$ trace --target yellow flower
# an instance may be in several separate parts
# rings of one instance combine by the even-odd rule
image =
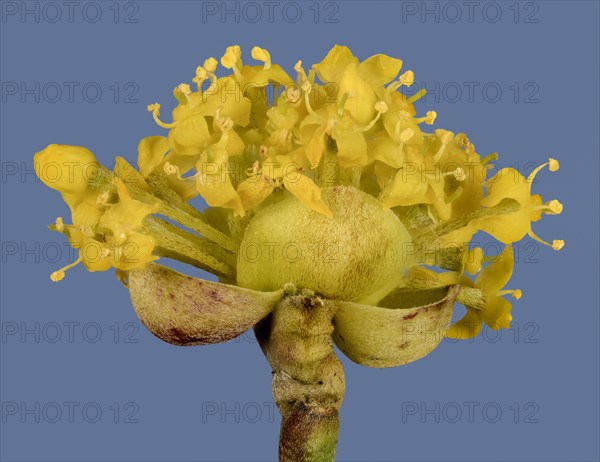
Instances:
[[[54,229],[67,235],[73,248],[79,249],[78,260],[51,274],[52,281],[61,281],[64,277],[65,271],[82,262],[89,271],[105,271],[112,267],[124,270],[140,267],[158,258],[151,254],[155,246],[154,238],[141,231],[144,219],[149,215],[158,212],[158,203],[150,205],[133,199],[127,189],[127,182],[115,173],[114,179],[119,199],[115,204],[107,202],[110,196],[107,192],[99,194],[95,203],[81,202],[76,208],[72,216],[73,224],[65,226],[61,218],[57,219]],[[120,165],[120,175],[125,174],[124,166],[128,164],[122,159],[115,168]]]
[[[196,165],[197,173],[195,177],[197,191],[204,199],[209,206],[229,208],[234,210],[240,216],[244,216],[245,212],[242,202],[231,181],[230,175],[228,171],[228,154],[227,149],[231,128],[225,128],[218,143],[206,147]]]
[[[86,194],[89,190],[89,184],[98,178],[100,166],[92,152],[85,148],[76,146],[52,144],[34,155],[34,167],[37,177],[47,186],[61,193],[63,199],[73,211],[77,204],[85,199]]]
[[[520,290],[502,290],[512,275],[514,264],[514,256],[512,246],[508,244],[494,261],[486,266],[479,274],[475,280],[474,287],[467,287],[459,293],[459,300],[467,307],[467,312],[464,317],[447,330],[446,336],[450,338],[463,339],[471,338],[479,334],[483,321],[492,329],[509,328],[512,317],[511,312],[512,306],[510,302],[501,296],[506,295],[511,295],[516,299],[520,299],[522,294]]]
[[[302,174],[302,168],[298,161],[293,159],[292,155],[282,156],[269,157],[263,162],[261,167],[255,165],[252,176],[239,184],[237,191],[242,201],[244,209],[249,210],[259,205],[274,191],[276,187],[283,186],[301,201],[314,210],[326,216],[332,216],[332,212],[322,200],[320,188],[306,176]]]
[[[345,94],[348,100],[344,107],[359,124],[367,124],[372,118],[377,97],[374,88],[381,86],[390,81],[397,75],[402,66],[402,61],[382,54],[372,56],[361,63],[352,53],[348,47],[335,45],[321,62],[313,66],[319,78],[324,82],[335,82],[338,86],[338,94],[343,98]]]
[[[539,242],[550,246],[556,250],[560,250],[565,242],[561,240],[554,240],[552,245],[538,237],[531,228],[531,222],[540,220],[542,213],[556,215],[562,212],[562,204],[556,200],[543,203],[540,195],[531,195],[531,187],[538,172],[546,166],[553,172],[559,169],[557,160],[551,159],[546,163],[540,165],[526,179],[517,171],[511,168],[502,169],[487,182],[488,188],[488,195],[480,202],[486,207],[493,207],[506,198],[511,198],[517,200],[521,206],[520,210],[509,215],[492,215],[479,218],[473,221],[473,225],[506,244],[518,241],[527,235]]]

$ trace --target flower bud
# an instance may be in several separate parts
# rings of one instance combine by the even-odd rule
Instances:
[[[83,147],[52,144],[34,155],[34,167],[37,175],[45,185],[62,193],[75,194],[79,194],[85,191],[90,180],[96,176],[99,165],[91,151]]]

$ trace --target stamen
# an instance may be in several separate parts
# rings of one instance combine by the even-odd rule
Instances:
[[[522,298],[522,292],[519,288],[515,290],[504,290],[497,293],[498,296],[509,295],[513,297],[514,299],[518,300]]]
[[[81,262],[82,260],[81,254],[80,252],[78,259],[72,263],[54,272],[50,275],[50,279],[54,282],[58,282],[62,280],[65,276],[65,272],[69,269],[75,266]]]
[[[338,104],[338,108],[337,113],[339,117],[342,117],[344,114],[344,107],[350,94],[348,93],[350,92],[345,92],[340,100]]]
[[[179,168],[176,166],[167,161],[163,166],[163,170],[165,174],[170,175],[177,174],[175,175],[179,176]]]
[[[178,85],[177,89],[180,93],[184,95],[187,100],[189,101],[189,96],[192,92],[189,84],[183,83],[182,83]]]
[[[286,99],[291,103],[296,103],[300,100],[301,96],[301,92],[297,86],[293,85],[286,88],[285,93]]]
[[[413,85],[414,81],[414,73],[412,70],[408,70],[402,74],[399,79],[400,85],[410,86]]]
[[[312,85],[310,81],[306,80],[301,86],[301,87],[304,92],[306,109],[307,109],[308,113],[315,117],[315,118],[320,119],[319,115],[313,110],[311,106],[310,101],[309,95],[312,90]]]
[[[158,118],[160,114],[160,104],[158,103],[154,103],[147,106],[147,110],[152,113],[152,115],[156,124],[163,128],[168,129],[174,128],[177,124],[176,122],[168,123],[161,122],[159,118]]]
[[[446,205],[454,201],[459,198],[462,194],[464,190],[462,186],[459,186],[450,196],[446,196],[444,200],[445,200]]]
[[[79,229],[85,236],[92,237],[94,236],[94,232],[91,227],[87,226],[81,226]]]
[[[294,69],[298,74],[298,81],[301,82],[308,80],[307,74],[302,66],[302,61],[298,60],[296,64],[294,65]]]
[[[490,163],[490,162],[498,160],[498,154],[497,152],[493,152],[484,157],[484,158],[480,160],[480,164],[484,166]]]
[[[532,182],[533,180],[540,170],[542,170],[544,167],[549,166],[549,170],[552,172],[559,170],[559,163],[556,159],[550,158],[546,163],[542,164],[535,169],[533,171],[527,178],[527,182]]]
[[[400,135],[400,142],[403,143],[407,141],[414,136],[414,130],[410,128],[407,128],[401,132]]]
[[[415,121],[416,123],[420,123],[424,122],[429,125],[433,124],[438,114],[434,111],[429,111],[426,113],[426,117],[416,118]]]
[[[238,45],[227,47],[227,48],[224,54],[221,59],[221,65],[228,69],[232,69],[237,80],[242,82],[243,77],[238,67],[240,62],[241,54],[241,50]]]
[[[251,53],[253,59],[264,62],[265,63],[263,69],[268,71],[271,67],[271,58],[270,54],[267,50],[257,46],[252,48]]]
[[[381,116],[381,114],[383,114],[387,112],[388,108],[387,104],[383,101],[379,101],[375,103],[374,108],[377,112],[377,113],[373,120],[367,125],[363,127],[359,127],[358,130],[364,132],[368,131],[369,130],[377,123]]]
[[[96,199],[96,204],[101,205],[105,205],[109,197],[109,193],[105,191],[98,195]]]
[[[269,157],[269,150],[267,146],[265,145],[261,145],[259,149],[259,154],[261,157],[261,158],[265,159]]]
[[[440,140],[442,144],[441,145],[437,152],[433,157],[434,162],[439,162],[447,145],[454,139],[454,133],[450,131],[442,129],[435,130],[435,134]]]
[[[209,58],[205,60],[203,66],[206,71],[210,74],[215,72],[218,64],[218,61],[213,57],[209,57]]]
[[[534,211],[541,210],[548,214],[561,214],[563,210],[563,204],[557,200],[552,200],[548,202],[534,207],[533,208]]]
[[[401,75],[397,81],[393,82],[386,88],[389,92],[393,92],[403,85],[408,87],[414,84],[414,73],[412,70],[408,70]]]
[[[206,69],[199,65],[196,69],[196,74],[192,81],[193,82],[197,84],[198,91],[201,91],[203,82],[208,78],[208,73]]]
[[[442,173],[442,177],[454,176],[456,180],[461,182],[465,180],[466,176],[465,172],[461,167],[457,167],[454,171]]]
[[[57,231],[59,232],[63,232],[64,230],[64,223],[62,217],[57,217],[55,221],[55,226]]]
[[[426,90],[425,88],[421,88],[419,91],[412,96],[407,99],[407,100],[409,103],[413,103],[422,98],[426,94]]]
[[[533,232],[533,230],[529,230],[528,234],[531,238],[543,244],[551,247],[552,249],[557,251],[562,249],[563,248],[565,243],[564,240],[553,240],[552,244],[542,239]]]

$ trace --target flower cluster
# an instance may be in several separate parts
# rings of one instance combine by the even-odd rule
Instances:
[[[81,249],[79,260],[92,272],[114,267],[122,271],[142,266],[160,256],[174,257],[206,269],[231,282],[235,282],[236,248],[251,217],[277,194],[291,194],[320,215],[331,217],[335,213],[322,198],[323,188],[336,185],[352,186],[378,199],[382,207],[393,211],[407,229],[420,256],[403,280],[406,287],[433,287],[451,283],[462,284],[458,300],[467,307],[467,315],[447,332],[448,337],[466,338],[477,334],[483,321],[493,329],[509,326],[511,305],[502,295],[522,296],[520,291],[502,290],[513,272],[512,244],[527,236],[558,251],[565,243],[559,239],[548,243],[534,233],[531,225],[545,214],[560,214],[563,206],[556,200],[545,201],[531,190],[536,176],[545,166],[554,173],[560,166],[551,158],[526,177],[508,167],[488,178],[488,171],[497,157],[494,153],[481,158],[466,135],[439,128],[426,131],[437,120],[434,110],[419,116],[414,104],[425,94],[423,90],[408,98],[402,90],[415,82],[412,70],[401,72],[402,60],[379,54],[360,62],[347,47],[335,45],[321,62],[308,69],[298,60],[292,76],[272,62],[269,51],[255,46],[250,54],[260,65],[243,64],[240,46],[229,46],[220,60],[224,76],[217,77],[219,61],[210,57],[197,70],[191,84],[183,83],[173,89],[177,104],[168,123],[161,120],[159,103],[147,106],[158,125],[168,130],[167,136],[146,137],[139,143],[138,172],[119,157],[113,174],[99,166],[91,153],[84,148],[52,145],[36,155],[36,172],[47,185],[59,191],[71,210],[73,224],[67,226],[59,218],[53,228],[66,234],[73,247]],[[494,258],[484,255],[481,248],[469,248],[469,242],[479,230],[506,244],[503,252]],[[73,176],[54,183],[43,171],[51,161],[64,169],[71,162],[78,163]],[[160,213],[202,235],[172,229],[152,215]],[[198,194],[210,206],[202,214],[187,203]],[[99,253],[90,259],[82,249],[96,244]],[[95,179],[86,175],[82,165],[101,172]],[[136,249],[134,262],[124,251],[128,244]],[[448,270],[442,273],[425,269],[424,264]],[[53,274],[53,280],[62,280],[64,269]],[[216,251],[202,246],[208,242],[215,244]],[[478,274],[473,282],[465,273]],[[133,172],[128,178],[122,170]]]

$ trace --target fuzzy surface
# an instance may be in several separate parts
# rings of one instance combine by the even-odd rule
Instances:
[[[328,217],[310,209],[291,195],[258,211],[246,230],[238,258],[237,281],[241,287],[262,291],[274,291],[288,283],[312,290],[330,299],[353,301],[374,305],[398,284],[405,269],[411,265],[407,257],[407,249],[411,241],[407,230],[393,212],[387,209],[376,199],[352,187],[346,185],[322,189],[322,197],[333,213],[333,217]]]

